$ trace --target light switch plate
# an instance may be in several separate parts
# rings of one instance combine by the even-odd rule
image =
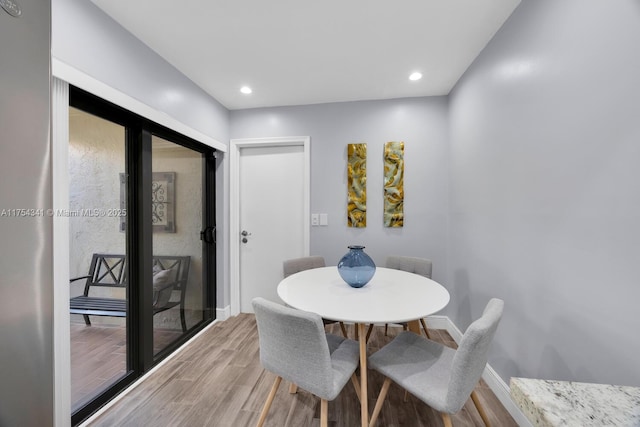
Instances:
[[[319,225],[322,226],[327,226],[328,224],[328,214],[324,213],[321,213],[319,216]]]
[[[320,221],[319,218],[319,214],[312,214],[311,217],[311,225],[314,226],[318,226]]]

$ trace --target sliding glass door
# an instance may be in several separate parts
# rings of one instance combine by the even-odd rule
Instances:
[[[214,319],[215,295],[215,154],[212,148],[151,122],[75,88],[70,89],[70,130],[69,153],[70,204],[68,213],[70,226],[70,277],[80,279],[71,283],[71,361],[72,425],[80,423]]]

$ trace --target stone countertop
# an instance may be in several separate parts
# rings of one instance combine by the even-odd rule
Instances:
[[[640,388],[634,387],[561,381],[556,381],[522,378],[510,378],[510,389],[511,397],[534,426],[539,427],[557,426],[578,427],[598,427],[609,426],[640,427]]]

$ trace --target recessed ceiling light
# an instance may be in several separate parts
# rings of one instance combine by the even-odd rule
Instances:
[[[240,90],[242,94],[250,94],[252,93],[252,89],[251,88],[247,86],[243,86]]]
[[[412,81],[416,81],[421,79],[422,77],[422,73],[418,72],[413,72],[409,77],[410,80]]]

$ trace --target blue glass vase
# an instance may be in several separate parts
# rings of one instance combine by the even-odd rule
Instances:
[[[339,274],[346,283],[355,288],[360,288],[366,285],[375,274],[376,268],[374,261],[363,251],[364,246],[351,245],[353,246],[348,246],[349,252],[342,257],[337,266]]]

